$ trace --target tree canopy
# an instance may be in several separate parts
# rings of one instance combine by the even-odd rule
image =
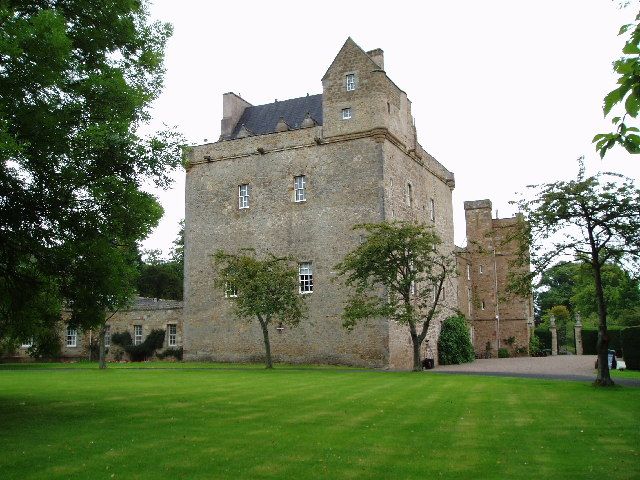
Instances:
[[[611,118],[616,131],[609,133],[597,134],[593,140],[602,159],[608,150],[617,144],[622,146],[630,153],[635,154],[640,153],[640,136],[638,127],[629,124],[630,119],[636,119],[640,110],[640,13],[638,13],[634,22],[620,27],[619,35],[629,35],[622,51],[623,57],[613,62],[613,70],[618,76],[617,87],[605,96],[603,108],[605,117],[609,115],[617,105],[623,106],[620,113]]]
[[[528,288],[532,278],[557,261],[567,257],[584,265],[590,273],[595,295],[599,322],[598,353],[600,357],[597,384],[612,385],[606,359],[608,342],[607,327],[607,305],[604,291],[603,272],[607,264],[614,263],[625,266],[632,271],[637,271],[640,257],[640,191],[635,185],[633,180],[613,173],[602,173],[587,177],[581,164],[577,180],[561,181],[534,186],[535,195],[533,199],[523,199],[516,203],[528,221],[522,223],[520,258],[522,262],[529,262],[529,245],[531,245],[531,261],[535,271],[520,277],[520,288]]]
[[[239,254],[229,254],[219,250],[214,257],[217,270],[216,287],[233,305],[234,314],[241,319],[257,319],[262,330],[265,350],[265,363],[267,368],[273,367],[268,327],[274,321],[292,326],[298,325],[300,321],[306,317],[307,310],[303,295],[298,293],[298,271],[290,259],[276,257],[270,253],[263,259],[258,258],[252,250],[246,250]]]
[[[44,318],[59,315],[63,303],[73,308],[73,319],[84,327],[102,323],[105,309],[117,308],[136,283],[127,263],[139,240],[145,237],[161,218],[162,209],[154,197],[141,188],[147,180],[162,188],[170,183],[170,172],[180,164],[180,135],[167,130],[148,137],[139,136],[139,128],[149,121],[149,106],[162,89],[164,46],[172,31],[168,24],[149,21],[146,2],[137,0],[105,0],[97,3],[84,0],[38,0],[30,2],[1,2],[0,11],[0,337],[29,338]],[[89,271],[103,272],[101,265],[108,269],[103,279],[87,278]]]
[[[380,317],[385,317],[408,327],[413,347],[413,370],[422,370],[420,349],[427,335],[432,321],[442,309],[446,281],[455,274],[455,261],[451,253],[443,253],[439,251],[442,242],[432,227],[408,222],[357,224],[354,229],[363,231],[366,237],[359,246],[347,254],[342,262],[336,266],[339,276],[343,277],[347,286],[353,287],[343,313],[343,325],[351,331],[359,321]]]

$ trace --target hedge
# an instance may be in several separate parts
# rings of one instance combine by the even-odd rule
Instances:
[[[469,328],[466,320],[464,316],[453,316],[446,319],[442,324],[438,345],[439,363],[442,365],[461,364],[460,363],[472,362],[475,358],[474,350],[470,340]]]
[[[539,346],[541,350],[551,350],[552,344],[551,333],[549,329],[543,327],[539,327],[534,330],[534,334],[539,340]]]
[[[598,328],[582,328],[583,355],[593,355],[597,354],[597,348]],[[609,337],[609,349],[614,349],[619,357],[622,352],[621,332],[624,328],[612,326],[607,329]]]
[[[627,369],[634,370],[640,370],[640,326],[633,327],[623,328],[621,337],[623,354],[623,358]]]

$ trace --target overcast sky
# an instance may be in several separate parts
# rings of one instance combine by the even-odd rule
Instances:
[[[456,176],[456,187],[453,194],[456,244],[465,243],[463,201],[489,198],[501,218],[516,213],[509,203],[526,185],[575,177],[578,167],[576,159],[584,154],[588,171],[604,170],[615,171],[637,179],[640,175],[640,159],[616,148],[601,162],[590,141],[595,134],[609,129],[609,121],[602,118],[602,98],[616,86],[610,63],[619,56],[625,40],[617,35],[620,26],[631,21],[639,8],[636,1],[625,9],[618,8],[619,1],[604,0],[468,1],[332,1],[256,1],[230,2],[155,0],[151,8],[152,18],[172,23],[175,31],[167,46],[165,90],[154,106],[152,128],[165,124],[177,126],[192,145],[219,139],[223,92],[233,91],[255,105],[322,92],[321,78],[348,36],[366,50],[383,48],[387,75],[410,96],[420,144]],[[165,217],[142,247],[169,250],[184,214],[184,171],[180,171],[171,190],[157,193],[165,209]]]

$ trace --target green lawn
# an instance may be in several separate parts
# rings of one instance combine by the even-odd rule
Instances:
[[[240,369],[200,368],[151,369],[112,368],[101,372],[85,364],[85,368],[29,368],[0,370],[0,479],[213,479],[217,478],[356,479],[440,479],[540,479],[589,478],[640,479],[640,388],[595,389],[586,383],[420,373],[392,373],[338,369]]]

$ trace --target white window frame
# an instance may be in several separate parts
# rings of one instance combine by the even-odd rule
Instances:
[[[313,271],[312,262],[302,262],[298,264],[299,270],[299,294],[308,294],[313,293]]]
[[[297,203],[306,202],[306,179],[305,175],[294,176],[294,201]]]
[[[249,184],[240,184],[238,187],[238,209],[249,209]]]
[[[225,298],[236,298],[238,297],[238,293],[237,288],[236,286],[226,281],[225,286]]]
[[[134,345],[139,345],[143,343],[143,330],[142,325],[134,325],[134,341],[133,339]]]
[[[77,347],[77,329],[71,328],[72,327],[67,327],[66,334],[66,346],[69,347],[74,348],[72,347]]]
[[[348,107],[343,109],[342,110],[342,120],[350,120],[352,117],[352,112],[350,107]]]
[[[346,74],[346,91],[354,91],[356,88],[356,81],[355,74],[351,73],[352,74]]]
[[[110,347],[111,341],[111,329],[110,325],[106,325],[105,327],[104,340],[104,344],[105,348],[106,348]]]
[[[168,338],[168,345],[169,347],[173,347],[177,346],[177,324],[168,324],[167,326]]]

